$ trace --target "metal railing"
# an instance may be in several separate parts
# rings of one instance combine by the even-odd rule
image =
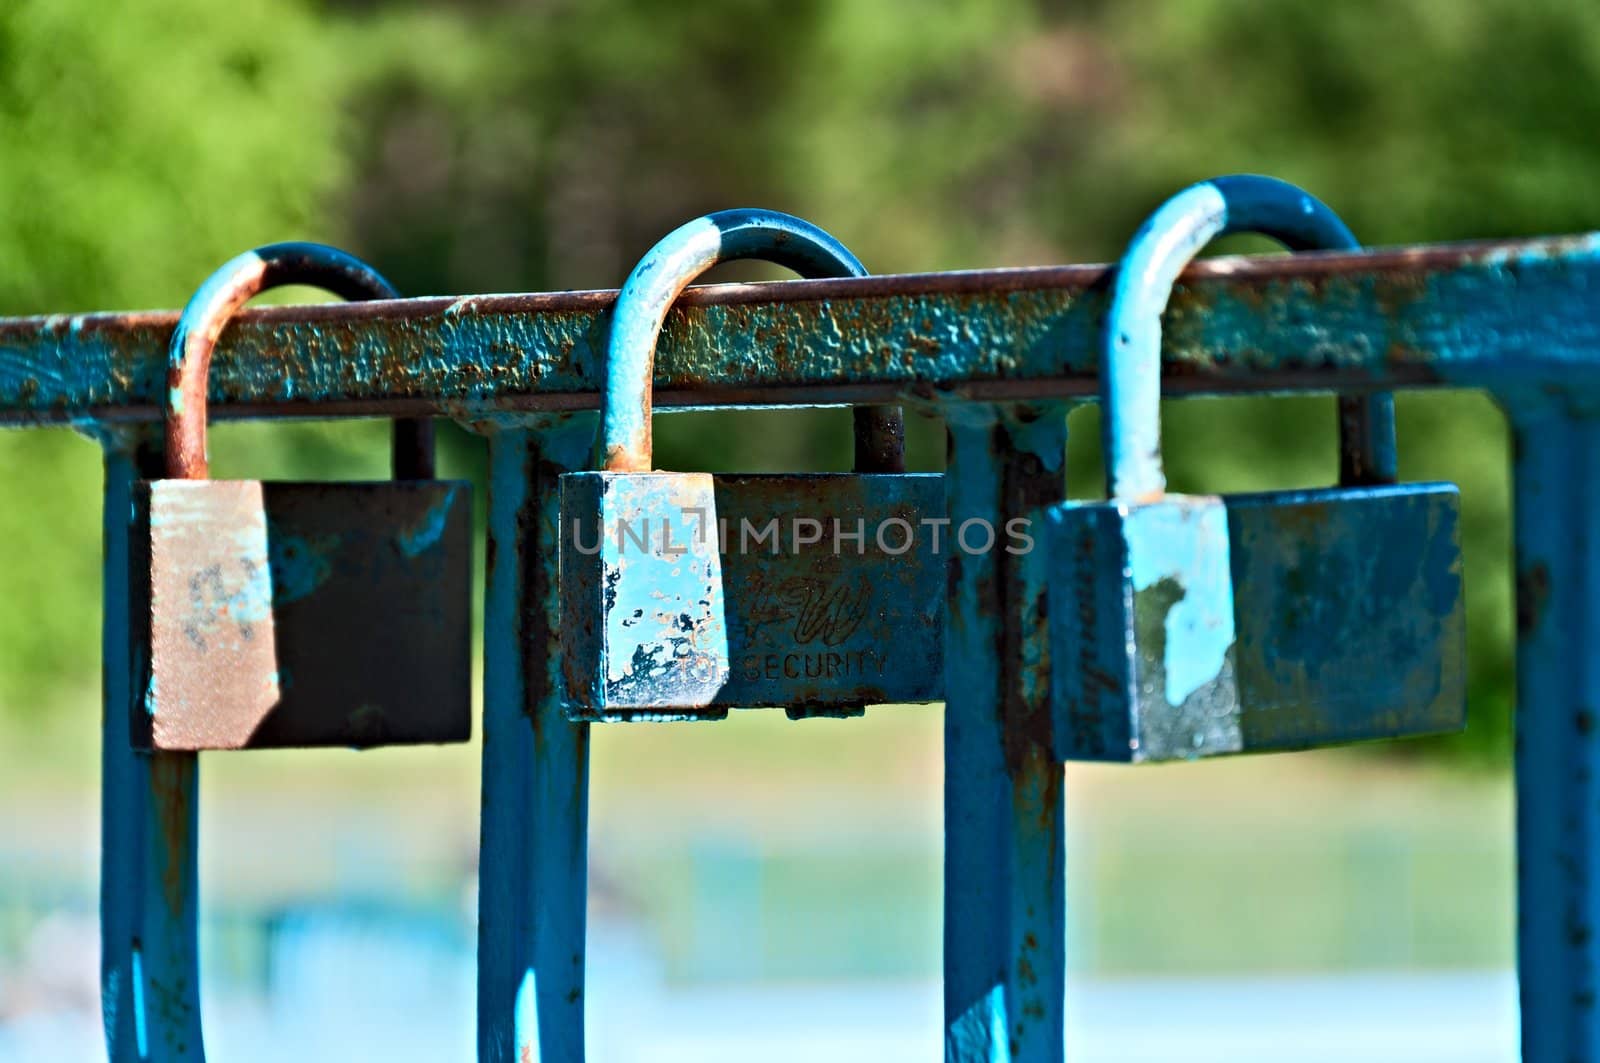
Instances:
[[[1600,739],[1593,721],[1600,695],[1600,490],[1600,235],[1200,262],[1184,272],[1164,321],[1163,366],[1167,394],[1345,392],[1423,387],[1486,388],[1507,412],[1513,430],[1518,624],[1517,806],[1520,968],[1524,1059],[1600,1059]],[[219,343],[209,388],[215,417],[439,416],[468,425],[488,440],[489,483],[479,955],[480,1058],[578,1060],[582,1055],[589,729],[562,714],[555,655],[557,475],[589,465],[610,291],[269,308],[242,313]],[[1060,497],[1067,404],[1094,395],[1107,270],[1086,266],[720,286],[693,290],[669,313],[656,364],[656,403],[664,408],[894,402],[936,409],[949,428],[946,494],[952,520],[978,516],[997,526]],[[173,313],[32,317],[0,321],[0,424],[71,423],[105,447],[105,572],[102,921],[105,1022],[114,1060],[200,1058],[197,988],[192,982],[196,785],[182,755],[134,753],[129,743],[127,510],[134,481],[160,473],[160,414]],[[1065,965],[1063,774],[1052,745],[1043,618],[1016,606],[1029,575],[1000,555],[964,559],[950,579],[946,652],[945,1058],[966,1061],[1061,1059]]]

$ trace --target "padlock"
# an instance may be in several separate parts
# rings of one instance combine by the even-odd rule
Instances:
[[[732,475],[651,471],[651,386],[655,345],[669,306],[690,282],[719,261],[762,258],[811,276],[864,276],[860,263],[832,237],[802,220],[773,212],[735,209],[703,217],[666,236],[633,270],[619,294],[609,328],[602,424],[603,469],[561,476],[561,624],[565,706],[570,716],[583,720],[724,718],[729,707],[785,707],[792,716],[854,714],[867,704],[925,702],[942,698],[942,640],[945,585],[942,476],[903,473],[903,430],[898,409],[856,409],[856,474]]]
[[[1278,750],[1451,731],[1465,725],[1464,632],[1458,489],[1445,483],[1395,484],[1393,408],[1389,394],[1341,398],[1341,486],[1334,488],[1219,497],[1167,495],[1159,451],[1160,317],[1181,268],[1215,235],[1253,230],[1296,248],[1354,249],[1355,239],[1328,208],[1296,187],[1264,177],[1236,176],[1195,185],[1166,203],[1139,231],[1118,268],[1105,331],[1100,380],[1110,501],[1060,504],[1049,512],[1051,661],[1055,740],[1062,760],[1157,761]]]
[[[188,303],[171,338],[165,413],[165,479],[137,483],[131,520],[132,626],[140,695],[130,708],[136,748],[183,751],[294,746],[368,746],[464,741],[471,732],[471,485],[433,479],[431,424],[424,419],[395,422],[393,456],[396,480],[368,483],[225,481],[207,479],[207,377],[212,349],[230,316],[255,294],[286,283],[314,285],[350,299],[398,297],[382,276],[344,252],[320,245],[295,243],[268,246],[239,256],[214,273]]]

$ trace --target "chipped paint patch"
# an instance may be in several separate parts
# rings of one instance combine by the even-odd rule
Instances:
[[[311,596],[334,572],[335,559],[342,546],[341,537],[333,535],[311,537],[276,531],[271,535],[268,553],[274,605],[284,605]]]
[[[409,558],[414,558],[436,546],[444,533],[449,517],[458,500],[455,485],[446,485],[446,492],[428,507],[421,518],[396,532],[396,540],[403,554]]]
[[[1180,707],[1193,692],[1218,679],[1234,640],[1233,600],[1229,566],[1227,514],[1220,498],[1168,495],[1157,504],[1125,508],[1124,525],[1134,596],[1161,586],[1171,590],[1162,618],[1167,652],[1163,657],[1164,697],[1169,705]]]

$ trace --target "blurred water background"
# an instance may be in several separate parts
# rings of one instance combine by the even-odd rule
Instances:
[[[369,259],[412,295],[614,286],[657,237],[697,213],[739,205],[773,206],[817,220],[880,272],[1113,260],[1144,214],[1180,186],[1220,172],[1263,171],[1300,183],[1332,204],[1367,242],[1396,243],[1588,230],[1600,219],[1600,7],[1571,0],[1256,2],[1240,0],[670,2],[666,0],[266,0],[243,6],[191,0],[8,0],[0,6],[0,315],[178,306],[214,266],[250,245],[297,237],[335,242]],[[1402,475],[1462,483],[1472,665],[1471,726],[1464,736],[1352,751],[1151,770],[1069,769],[1070,1036],[1078,1059],[1504,1060],[1515,1056],[1510,759],[1513,628],[1505,428],[1490,400],[1472,393],[1400,397]],[[716,727],[602,728],[594,743],[589,1016],[596,1060],[932,1058],[939,1031],[940,709],[876,709],[862,720],[792,722],[758,713]],[[218,1059],[467,1058],[471,1047],[478,750],[474,747],[204,757],[201,844],[207,1037]],[[97,1058],[98,448],[64,428],[0,434],[0,1057],[0,1061]],[[1168,403],[1167,457],[1175,488],[1214,491],[1329,483],[1335,470],[1332,400],[1259,398]],[[677,468],[844,469],[849,420],[839,411],[672,415],[657,424],[658,462]],[[343,478],[384,475],[383,424],[222,425],[215,432],[216,475]],[[1068,486],[1079,496],[1100,491],[1096,413],[1074,411]],[[481,444],[455,429],[442,433],[446,472],[482,479]],[[942,466],[942,426],[912,417],[912,467]],[[781,273],[741,265],[716,279],[771,279]],[[1230,240],[1221,251],[1267,251],[1261,241]]]

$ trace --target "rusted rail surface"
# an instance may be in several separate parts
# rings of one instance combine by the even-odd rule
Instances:
[[[1591,311],[1591,293],[1600,292],[1600,233],[1346,253],[1209,259],[1186,270],[1165,319],[1165,387],[1171,393],[1229,393],[1445,385],[1550,391],[1600,379],[1600,316]],[[1097,333],[1107,300],[1106,267],[1070,266],[703,287],[691,290],[667,318],[656,366],[656,403],[662,407],[853,403],[897,399],[935,403],[1092,395],[1096,387]],[[607,312],[616,293],[601,291],[265,308],[242,313],[221,339],[210,384],[216,417],[438,414],[466,421],[493,412],[597,409]],[[159,416],[168,340],[177,315],[163,312],[0,319],[0,422],[153,420]]]

